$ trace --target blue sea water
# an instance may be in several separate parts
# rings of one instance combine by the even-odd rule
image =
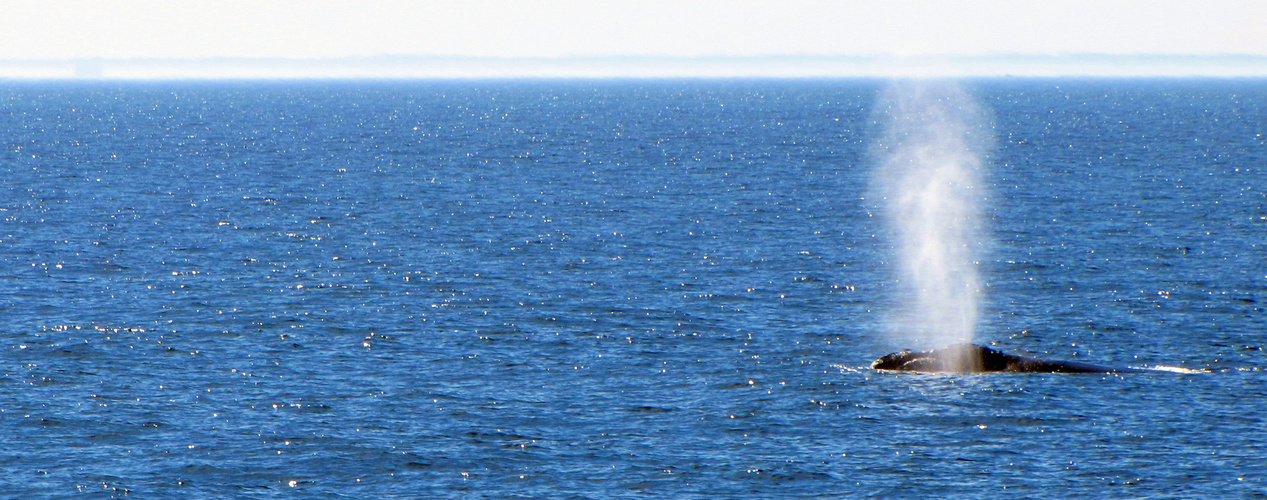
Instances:
[[[997,79],[966,84],[990,116],[995,142],[985,168],[990,249],[984,261],[980,341],[1016,353],[1121,366],[1176,365],[1209,373],[925,375],[871,372],[869,361],[907,345],[888,334],[887,315],[902,299],[893,283],[893,248],[867,189],[874,165],[875,102],[885,82],[864,80],[97,83],[3,83],[0,94],[0,496],[20,498],[561,498],[1070,497],[1243,497],[1267,495],[1267,136],[1267,80],[1051,80]]]

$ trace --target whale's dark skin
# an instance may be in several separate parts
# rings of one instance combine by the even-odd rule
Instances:
[[[979,373],[1001,372],[1014,373],[1122,373],[1143,371],[1130,368],[1118,368],[1075,362],[1043,360],[1007,354],[996,350],[973,344],[957,344],[943,348],[920,352],[904,350],[884,356],[872,363],[871,368],[878,370],[922,372]]]

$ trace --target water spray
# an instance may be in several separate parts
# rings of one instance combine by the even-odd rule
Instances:
[[[983,114],[971,95],[956,83],[919,81],[894,83],[881,93],[876,115],[884,130],[873,156],[877,166],[873,186],[892,236],[897,258],[896,275],[901,292],[900,306],[889,319],[893,333],[901,335],[901,340],[925,348],[972,342],[977,321],[980,284],[977,265],[985,244],[982,239],[984,188],[981,182],[983,159],[990,137]]]

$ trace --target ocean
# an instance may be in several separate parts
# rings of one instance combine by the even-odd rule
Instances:
[[[878,80],[627,80],[160,82],[0,82],[0,411],[0,496],[19,498],[495,498],[1146,497],[1249,497],[1267,494],[1267,81],[1256,79],[998,79],[962,82],[987,116],[979,303],[975,341],[1007,352],[1116,366],[1172,365],[1200,373],[1046,374],[916,374],[872,371],[871,360],[913,344],[892,326],[905,300],[894,273],[895,244],[873,194],[878,98],[888,83]]]

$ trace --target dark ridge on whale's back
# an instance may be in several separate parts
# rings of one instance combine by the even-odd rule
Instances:
[[[904,350],[886,355],[873,362],[871,367],[877,370],[923,372],[968,373],[986,373],[997,372],[1020,373],[1117,373],[1142,371],[1134,368],[1117,368],[1077,362],[1046,360],[1013,355],[975,344],[956,344],[947,347],[925,351]]]

